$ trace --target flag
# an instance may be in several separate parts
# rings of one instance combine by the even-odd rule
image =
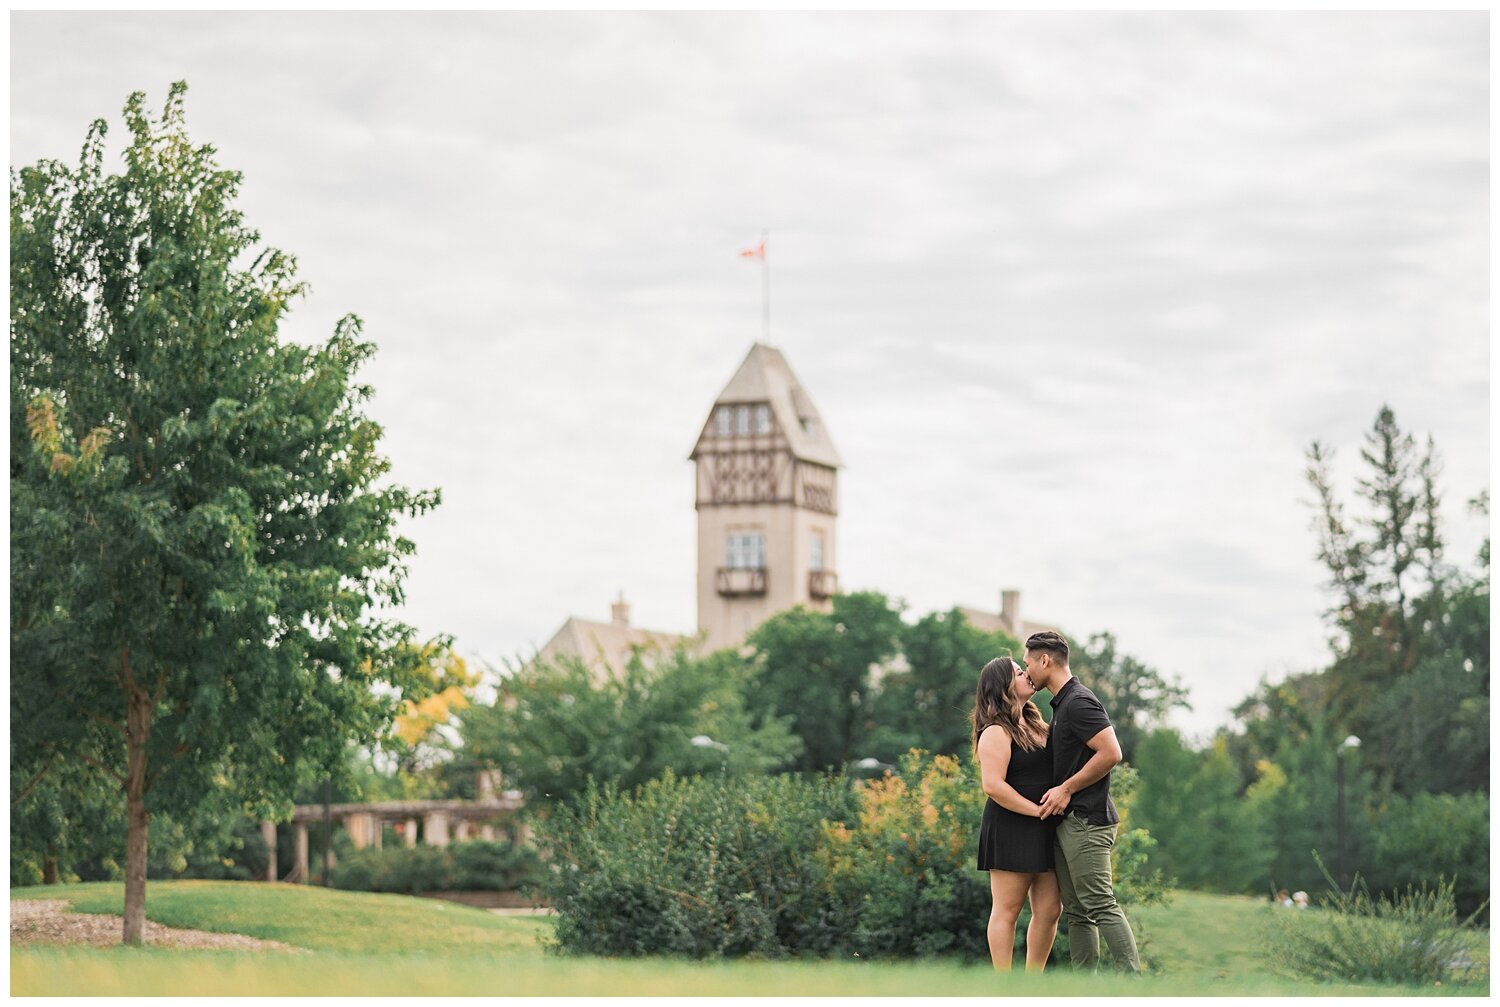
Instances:
[[[765,260],[766,256],[766,241],[762,240],[756,247],[743,250],[738,254],[745,258]]]

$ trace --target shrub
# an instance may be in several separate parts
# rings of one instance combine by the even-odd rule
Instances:
[[[1157,842],[1147,829],[1136,825],[1134,807],[1140,791],[1140,773],[1129,764],[1121,764],[1112,771],[1110,788],[1112,797],[1121,820],[1112,859],[1114,889],[1117,901],[1121,906],[1157,904],[1166,904],[1169,885],[1161,870],[1149,866],[1150,855]]]
[[[951,755],[930,758],[915,749],[901,759],[899,771],[862,785],[863,800],[855,829],[837,823],[826,827],[823,854],[842,900],[855,908],[849,941],[854,952],[867,959],[915,957],[945,953],[987,958],[986,921],[991,907],[988,874],[976,869],[975,844],[985,799],[972,768]]]
[[[520,844],[485,841],[459,842],[447,847],[453,871],[449,880],[449,890],[470,891],[513,890],[536,880],[540,873],[540,861],[534,848]]]
[[[1378,815],[1368,882],[1376,890],[1399,890],[1421,884],[1435,876],[1451,876],[1454,880],[1454,895],[1457,911],[1466,915],[1482,907],[1489,894],[1489,796],[1484,792],[1460,795],[1420,794],[1409,798],[1394,796]]]
[[[626,795],[611,785],[590,787],[583,800],[563,808],[540,827],[541,842],[552,850],[551,870],[540,887],[558,913],[555,950],[580,953],[626,955],[859,957],[872,960],[944,955],[987,961],[986,925],[991,903],[987,874],[976,869],[976,841],[985,798],[971,761],[911,751],[895,773],[868,783],[839,778],[677,778],[669,774]],[[1117,885],[1122,903],[1162,898],[1160,877],[1141,875],[1147,833],[1122,827]],[[1017,945],[1023,945],[1028,916],[1017,927]]]
[[[609,783],[602,789],[591,782],[579,801],[560,807],[538,832],[552,853],[550,871],[539,887],[558,913],[554,950],[613,955],[750,956],[827,955],[841,947],[848,913],[835,901],[825,862],[815,855],[825,821],[851,821],[857,809],[850,782],[837,778],[719,776],[679,779],[670,772],[626,795]]]
[[[510,844],[485,841],[464,841],[441,847],[421,845],[415,847],[367,848],[342,852],[330,876],[331,887],[348,890],[397,893],[459,890],[506,891],[517,889],[535,880],[539,863],[535,850]]]
[[[1315,854],[1317,865],[1331,886],[1324,904],[1315,909],[1278,912],[1271,933],[1271,951],[1278,964],[1289,971],[1317,979],[1367,980],[1410,983],[1429,983],[1449,978],[1449,973],[1461,968],[1476,937],[1468,928],[1473,915],[1461,923],[1457,920],[1452,879],[1441,880],[1434,886],[1409,887],[1403,892],[1373,900],[1358,875],[1347,893],[1339,888]],[[1462,975],[1457,977],[1484,980],[1484,976]]]

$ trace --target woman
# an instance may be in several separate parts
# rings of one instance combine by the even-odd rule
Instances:
[[[988,795],[980,829],[978,869],[989,871],[993,905],[986,933],[995,969],[1010,970],[1016,920],[1029,893],[1032,913],[1026,940],[1027,970],[1042,971],[1050,954],[1062,910],[1053,856],[1053,822],[1041,820],[1038,801],[1051,785],[1052,768],[1047,726],[1031,697],[1037,692],[1022,667],[1008,656],[994,659],[981,669],[971,719],[983,790]]]

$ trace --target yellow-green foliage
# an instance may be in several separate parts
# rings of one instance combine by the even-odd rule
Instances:
[[[985,797],[971,768],[950,756],[930,757],[915,749],[902,758],[898,772],[861,785],[861,809],[854,829],[838,822],[825,827],[822,851],[836,889],[858,906],[850,944],[864,958],[884,958],[956,952],[981,958],[986,952],[983,922],[989,911],[988,874],[977,869],[975,845]]]

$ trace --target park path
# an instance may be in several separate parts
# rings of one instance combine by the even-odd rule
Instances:
[[[68,901],[17,899],[10,901],[12,946],[37,944],[102,947],[120,946],[123,921],[122,916],[68,912]],[[244,935],[172,928],[146,921],[144,937],[147,946],[220,950],[265,950],[300,952],[304,950],[283,943],[258,939]]]

